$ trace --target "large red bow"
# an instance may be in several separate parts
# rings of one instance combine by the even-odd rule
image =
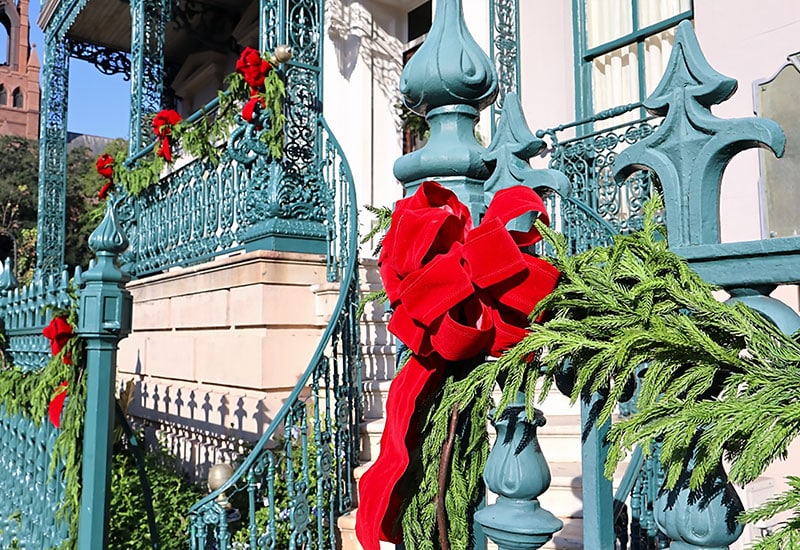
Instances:
[[[417,410],[438,388],[449,362],[462,361],[488,354],[497,356],[520,341],[525,334],[529,315],[539,301],[555,288],[560,272],[550,264],[521,250],[542,239],[534,226],[525,232],[509,231],[505,224],[525,213],[535,212],[545,223],[549,222],[542,200],[532,189],[518,186],[499,191],[489,206],[481,224],[473,229],[469,211],[452,192],[433,181],[425,181],[414,195],[397,203],[379,260],[382,280],[394,312],[388,329],[413,352],[412,357],[393,380],[386,405],[386,420],[379,457],[360,480],[357,535],[365,550],[379,550],[379,540],[400,543],[399,517],[402,501],[402,479],[410,462],[409,452],[418,445]]]

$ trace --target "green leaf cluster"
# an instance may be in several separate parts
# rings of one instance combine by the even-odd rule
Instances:
[[[206,494],[203,488],[192,482],[178,468],[174,458],[161,446],[144,454],[145,469],[152,493],[152,502],[161,541],[161,550],[189,550],[187,510]],[[134,457],[129,450],[119,449],[113,456],[109,526],[109,548],[136,550],[151,548],[152,540],[145,510],[144,497]]]
[[[77,539],[78,520],[80,505],[80,475],[82,456],[82,443],[86,396],[84,370],[74,365],[83,365],[84,344],[82,339],[73,336],[58,354],[54,356],[41,371],[24,371],[13,365],[0,371],[0,405],[4,410],[4,414],[11,416],[20,415],[28,418],[38,425],[47,419],[47,409],[56,389],[63,381],[67,380],[69,395],[62,414],[61,428],[55,443],[50,462],[50,475],[54,474],[57,467],[63,465],[65,489],[62,505],[56,512],[56,518],[68,522],[70,538],[65,544],[68,549]],[[74,307],[67,314],[68,322],[74,326],[77,318]],[[64,362],[64,357],[71,357],[71,365]]]
[[[198,116],[180,122],[174,126],[170,135],[170,144],[174,148],[179,146],[183,154],[195,158],[208,160],[214,165],[218,164],[222,151],[219,142],[227,137],[236,123],[236,117],[242,106],[250,97],[250,90],[241,74],[233,73],[225,77],[224,84],[227,88],[218,92],[219,103],[217,109],[211,112],[202,110]],[[284,81],[278,71],[273,68],[265,77],[265,91],[258,94],[265,104],[265,108],[269,113],[270,124],[260,132],[259,138],[268,145],[271,157],[279,160],[283,155],[285,116],[283,108],[286,94]],[[158,156],[154,147],[151,155],[137,159],[134,166],[128,166],[128,161],[122,154],[114,156],[113,176],[115,183],[124,187],[128,194],[137,196],[143,191],[159,182],[161,173],[165,165],[164,159]]]

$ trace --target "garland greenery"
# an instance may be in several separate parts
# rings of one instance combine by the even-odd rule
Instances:
[[[199,117],[191,121],[185,120],[178,123],[173,127],[169,137],[171,143],[178,144],[185,155],[195,158],[208,159],[214,166],[220,161],[221,152],[218,143],[227,137],[236,123],[236,116],[241,110],[242,104],[250,98],[252,93],[242,74],[235,72],[228,75],[224,81],[225,90],[218,91],[219,106],[214,113],[202,111]],[[282,158],[283,153],[285,116],[283,106],[286,94],[285,85],[279,72],[273,68],[266,75],[264,81],[264,90],[251,97],[258,97],[269,112],[270,124],[260,133],[259,138],[268,146],[271,156],[276,159]],[[136,160],[134,166],[130,167],[128,159],[120,157],[114,159],[113,172],[113,181],[117,184],[122,185],[130,195],[137,196],[143,191],[158,182],[166,161],[156,154],[156,147],[151,155]],[[149,121],[143,121],[143,126],[149,126]]]
[[[57,520],[69,522],[69,538],[63,546],[70,549],[77,539],[80,502],[80,475],[82,456],[81,447],[85,414],[86,392],[84,372],[84,343],[81,338],[71,337],[58,354],[54,355],[45,367],[38,371],[23,371],[20,367],[11,366],[0,372],[0,406],[4,408],[4,414],[11,416],[18,415],[29,418],[37,426],[47,419],[48,406],[54,394],[54,390],[64,381],[68,382],[69,395],[62,414],[61,428],[55,443],[49,466],[51,476],[59,465],[63,465],[65,489],[62,503],[56,514]],[[77,321],[77,307],[54,311],[55,316],[64,315],[71,326],[75,326]],[[76,303],[75,293],[71,291],[72,300]],[[71,358],[65,363],[65,357]]]
[[[730,462],[729,479],[742,485],[755,479],[776,459],[785,456],[789,445],[800,433],[800,344],[795,336],[784,335],[775,325],[744,304],[723,304],[712,296],[713,286],[705,282],[668,248],[665,229],[654,221],[661,199],[647,203],[643,231],[615,238],[613,245],[570,256],[565,239],[540,223],[539,230],[556,253],[550,260],[563,274],[554,292],[539,303],[531,319],[546,311],[551,318],[543,324],[531,323],[529,335],[497,361],[485,363],[459,377],[448,378],[422,421],[422,455],[414,472],[416,480],[402,517],[404,538],[409,547],[435,550],[437,479],[453,410],[459,412],[459,442],[453,451],[445,505],[450,526],[448,536],[452,549],[467,549],[470,535],[464,521],[482,494],[481,478],[489,448],[484,419],[493,405],[490,395],[499,380],[504,388],[495,414],[501,414],[523,390],[527,396],[526,415],[533,419],[537,382],[543,377],[538,399],[543,400],[569,360],[574,378],[573,402],[598,391],[607,397],[597,422],[607,421],[647,363],[640,381],[636,415],[612,425],[606,475],[610,477],[626,453],[636,444],[651,453],[653,441],[659,438],[667,488],[674,488],[693,455],[695,459],[689,484],[694,490],[715,473],[723,458]],[[794,517],[754,547],[761,550],[789,547],[800,538],[800,478],[790,478],[790,491],[763,506],[742,516],[743,521],[765,520],[782,511],[794,510]]]

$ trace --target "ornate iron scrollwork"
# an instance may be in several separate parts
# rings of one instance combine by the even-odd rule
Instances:
[[[92,63],[100,72],[107,75],[123,74],[126,81],[131,79],[131,66],[130,53],[99,45],[71,40],[67,40],[67,44],[68,50],[71,57]]]

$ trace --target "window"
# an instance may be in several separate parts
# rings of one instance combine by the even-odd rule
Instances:
[[[693,17],[692,0],[574,0],[575,11],[577,112],[579,119],[615,106],[643,101],[656,86],[663,73],[671,51],[676,27],[679,22]]]
[[[0,84],[0,105],[6,105],[7,101],[7,93],[5,88],[4,85]]]
[[[22,92],[19,88],[15,88],[12,94],[12,103],[13,107],[18,108],[23,108],[23,96]]]
[[[432,2],[428,1],[407,13],[407,42],[411,42],[429,32],[432,22]]]

